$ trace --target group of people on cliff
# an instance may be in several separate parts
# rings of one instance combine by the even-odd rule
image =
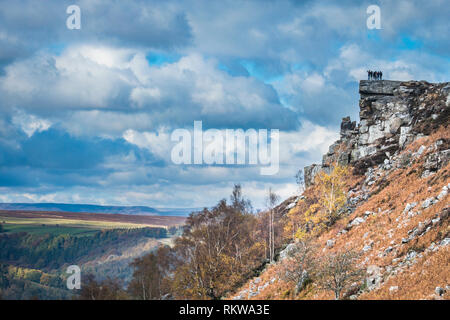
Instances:
[[[368,80],[382,80],[382,75],[384,74],[380,71],[373,71],[369,70],[367,71],[368,75]]]

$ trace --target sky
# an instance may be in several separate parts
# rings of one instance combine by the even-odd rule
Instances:
[[[187,208],[211,206],[230,194],[233,184],[239,183],[256,208],[264,208],[267,191],[271,187],[282,199],[298,193],[294,176],[298,170],[320,160],[330,144],[338,138],[341,118],[347,116],[358,121],[358,81],[367,78],[366,69],[383,70],[383,79],[402,80],[450,81],[449,5],[447,0],[410,1],[300,1],[234,0],[138,1],[74,0],[70,1],[0,0],[0,202],[52,202]],[[182,128],[192,130],[194,121],[202,121],[203,129],[279,129],[280,170],[274,175],[261,175],[259,165],[175,164],[171,159],[172,131]],[[68,29],[66,8],[76,4],[80,9],[81,29]],[[369,5],[379,5],[381,29],[368,29],[366,22],[370,15],[365,11]]]

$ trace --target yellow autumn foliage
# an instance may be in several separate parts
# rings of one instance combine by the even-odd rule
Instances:
[[[333,168],[329,174],[323,171],[316,176],[315,183],[317,193],[317,202],[310,205],[306,211],[301,215],[292,213],[292,218],[298,219],[300,215],[301,219],[300,225],[295,234],[295,238],[302,240],[317,235],[330,226],[336,221],[347,200],[346,195],[346,189],[345,180],[349,173],[348,168],[337,164]],[[299,221],[295,221],[296,223],[291,222],[290,226],[297,225]]]

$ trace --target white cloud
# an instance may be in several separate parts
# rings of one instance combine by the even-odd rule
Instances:
[[[81,110],[70,113],[62,119],[60,125],[73,135],[80,136],[96,136],[117,137],[121,136],[123,132],[129,129],[139,130],[140,131],[152,129],[153,123],[151,116],[148,114],[143,112],[133,113],[119,112],[103,110]]]
[[[6,104],[12,107],[20,107],[37,114],[45,114],[54,113],[53,118],[70,115],[72,121],[81,121],[80,125],[73,123],[62,125],[78,131],[90,120],[82,116],[89,116],[103,122],[99,117],[99,109],[109,113],[102,114],[112,120],[112,111],[122,115],[127,112],[137,112],[152,120],[149,126],[154,128],[162,125],[183,126],[199,119],[207,120],[209,126],[244,126],[249,122],[264,127],[291,128],[297,125],[293,120],[292,113],[281,105],[273,88],[253,78],[243,77],[234,77],[219,69],[216,60],[193,54],[183,57],[178,61],[158,66],[150,66],[141,51],[89,46],[69,47],[59,56],[43,52],[31,58],[8,66],[4,77],[0,77],[0,92],[3,92]],[[110,123],[111,129],[93,123],[98,135],[106,134],[123,125],[117,123],[121,119],[117,119],[116,123]],[[133,114],[124,116],[131,123]]]
[[[323,87],[325,83],[325,79],[320,75],[316,73],[312,73],[314,74],[307,76],[303,82],[301,84],[303,90],[307,92],[316,92],[320,91]]]
[[[40,118],[36,116],[29,114],[23,113],[25,112],[19,111],[12,119],[13,124],[19,127],[26,133],[29,138],[36,132],[40,132],[48,130],[52,124],[49,120]]]
[[[154,154],[165,160],[169,160],[172,143],[170,139],[170,133],[166,128],[162,128],[155,132],[140,132],[130,129],[126,130],[123,134],[123,138],[130,143],[149,150]]]
[[[341,3],[280,1],[274,2],[244,1],[237,6],[235,1],[172,1],[147,3],[131,1],[124,4],[82,0],[81,6],[87,15],[100,17],[83,25],[82,33],[68,33],[54,17],[59,10],[57,6],[33,6],[33,10],[22,11],[23,4],[1,4],[0,19],[4,28],[0,28],[0,149],[0,160],[7,160],[6,167],[15,165],[9,155],[20,148],[25,132],[28,137],[51,128],[67,132],[81,141],[80,148],[92,140],[100,146],[106,140],[107,149],[117,143],[123,146],[123,139],[136,146],[103,158],[96,171],[88,177],[79,177],[78,169],[66,174],[73,180],[64,187],[54,184],[59,177],[32,167],[21,180],[42,182],[37,188],[1,188],[0,198],[12,201],[44,201],[173,206],[208,206],[229,194],[234,182],[242,182],[246,194],[259,206],[263,206],[267,188],[271,186],[285,198],[295,192],[294,175],[299,168],[318,161],[337,136],[340,117],[348,115],[357,116],[357,81],[366,78],[366,69],[382,70],[386,79],[407,80],[448,81],[448,8],[442,0],[385,2],[381,4],[383,29],[377,33],[367,33],[365,5],[347,0]],[[255,128],[280,129],[280,172],[274,177],[261,177],[257,166],[177,166],[161,160],[170,159],[171,144],[169,135],[174,128],[191,128],[194,120],[203,120],[204,128]],[[150,65],[149,52],[178,57],[161,65]],[[240,63],[245,59],[255,67],[245,70]],[[60,54],[57,43],[67,45]],[[410,43],[420,48],[408,49]]]

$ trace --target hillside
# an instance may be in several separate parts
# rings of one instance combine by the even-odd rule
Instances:
[[[116,227],[124,227],[133,226],[138,227],[139,225],[164,227],[164,228],[180,226],[184,223],[185,219],[184,217],[171,216],[149,216],[145,215],[105,214],[98,213],[94,214],[82,212],[59,212],[7,210],[0,210],[0,220],[3,216],[4,220],[8,220],[8,218],[14,218],[18,221],[20,220],[26,223],[49,224],[63,224],[70,223],[77,224],[89,223],[93,224],[97,223],[102,226],[109,223]]]
[[[301,220],[317,202],[318,185],[317,178],[321,172],[330,174],[337,165],[349,168],[351,173],[345,180],[345,204],[334,224],[310,238],[310,246],[314,248],[313,259],[319,259],[351,249],[358,254],[357,265],[364,273],[362,277],[343,292],[342,298],[353,299],[450,299],[450,227],[449,223],[450,155],[450,136],[449,121],[450,83],[433,84],[422,81],[360,81],[360,120],[358,124],[347,117],[342,120],[340,139],[330,147],[321,164],[314,164],[304,169],[306,188],[302,196],[286,200],[278,209],[282,217],[279,223],[286,225],[293,216]],[[305,280],[303,276],[293,280],[286,277],[294,261],[291,254],[299,243],[295,236],[288,237],[291,242],[279,246],[277,261],[266,266],[259,276],[248,280],[243,286],[227,297],[231,299],[334,299],[333,291],[320,289],[318,283],[313,279]]]

